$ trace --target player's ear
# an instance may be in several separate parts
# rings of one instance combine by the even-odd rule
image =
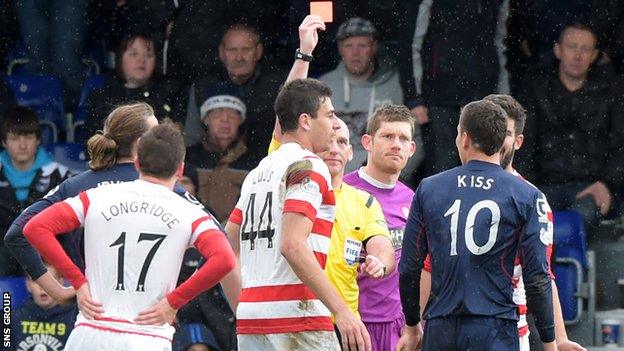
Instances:
[[[520,149],[523,144],[524,140],[524,135],[522,134],[515,136],[514,144],[514,148],[516,151]]]
[[[183,162],[181,162],[178,166],[176,170],[175,176],[177,179],[181,179],[183,177],[184,173],[185,163]]]
[[[371,151],[372,147],[372,136],[368,134],[364,134],[363,136],[362,134],[361,141],[362,145],[366,151]]]
[[[133,161],[134,165],[136,169],[136,170],[140,172],[140,165],[139,161],[138,156],[135,156],[134,160]]]
[[[312,117],[308,114],[307,113],[304,113],[300,114],[298,119],[298,123],[300,127],[307,131],[310,131],[311,129],[311,121]]]
[[[413,141],[410,142],[409,157],[413,156],[417,148],[416,143]]]

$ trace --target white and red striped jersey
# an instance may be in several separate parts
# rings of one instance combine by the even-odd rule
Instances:
[[[329,247],[334,217],[335,201],[328,169],[322,159],[295,143],[286,143],[261,161],[257,167],[249,173],[242,186],[240,198],[230,217],[230,221],[240,225],[240,257],[242,280],[242,289],[237,310],[237,334],[266,334],[308,331],[334,331],[329,310],[297,276],[280,252],[280,244],[286,233],[282,232],[282,218],[284,213],[293,212],[305,215],[314,223],[307,241],[314,253],[320,267],[324,268]]]
[[[204,212],[164,186],[140,180],[130,182],[104,186],[82,192],[79,196],[65,200],[70,206],[80,224],[84,227],[85,273],[92,297],[103,304],[105,318],[100,320],[87,320],[79,313],[76,323],[98,329],[155,336],[172,340],[174,329],[168,324],[157,326],[136,325],[132,322],[139,313],[158,302],[175,289],[185,250],[195,243],[200,234],[219,230],[213,219]]]
[[[526,318],[527,310],[527,303],[525,290],[522,275],[522,265],[521,256],[516,256],[514,263],[514,271],[512,277],[513,294],[512,297],[514,302],[518,307],[519,320],[518,323],[518,329],[519,337],[522,337],[527,334],[529,330]],[[554,275],[550,266],[550,261],[552,254],[553,242],[552,242],[554,226],[553,225],[553,213],[547,201],[545,201],[541,209],[546,215],[539,218],[546,218],[548,221],[548,228],[551,233],[543,237],[550,238],[550,243],[547,249],[547,256],[549,260],[549,266],[551,277],[554,280]],[[531,183],[527,181],[514,169],[511,173],[531,185]]]

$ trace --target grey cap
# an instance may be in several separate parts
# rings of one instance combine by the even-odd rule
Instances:
[[[368,20],[358,17],[353,17],[348,20],[342,23],[339,27],[336,34],[336,40],[340,41],[349,37],[354,36],[372,36],[373,38],[377,35],[377,31],[373,24]]]

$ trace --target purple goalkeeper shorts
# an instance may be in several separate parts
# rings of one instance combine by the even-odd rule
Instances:
[[[401,317],[391,322],[379,323],[372,323],[364,322],[365,325],[371,337],[372,349],[374,351],[384,351],[395,350],[401,335],[402,329],[405,323],[405,319],[402,315]]]

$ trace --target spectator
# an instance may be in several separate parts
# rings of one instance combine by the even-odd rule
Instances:
[[[2,144],[6,150],[0,152],[0,232],[3,236],[13,221],[24,209],[47,193],[68,177],[68,169],[54,161],[51,155],[46,152],[40,145],[40,128],[36,113],[24,107],[15,107],[6,113],[0,125],[0,134],[2,138]],[[0,247],[0,276],[15,276],[22,275],[19,265],[1,242]]]
[[[216,85],[224,85],[236,90],[237,94],[247,107],[246,119],[243,125],[247,135],[249,149],[254,151],[257,160],[266,154],[271,137],[275,114],[273,106],[279,87],[286,79],[287,71],[280,69],[267,69],[266,64],[261,62],[264,50],[257,30],[247,24],[235,24],[228,29],[223,36],[219,48],[219,58],[225,68],[218,75],[204,77],[196,81],[191,88],[185,130],[186,144],[191,145],[201,142],[201,120],[199,116],[199,103],[212,96]]]
[[[187,148],[185,174],[193,181],[199,200],[212,211],[220,222],[224,222],[235,205],[240,193],[240,188],[246,175],[257,164],[256,159],[252,157],[240,132],[240,128],[246,117],[246,106],[240,99],[232,95],[221,94],[212,96],[203,103],[200,109],[201,121],[205,127],[205,133],[201,143]]]
[[[104,120],[113,108],[120,104],[133,101],[142,101],[151,105],[154,109],[159,120],[169,117],[176,122],[180,122],[182,113],[181,103],[175,99],[175,94],[179,94],[175,85],[171,81],[167,81],[157,74],[155,70],[157,63],[155,43],[149,35],[140,33],[130,35],[121,42],[116,54],[116,70],[111,76],[107,77],[104,87],[91,93],[88,99],[88,111],[85,123],[86,132],[83,137],[88,138],[98,130],[102,129]]]
[[[46,293],[41,286],[36,283],[30,276],[27,276],[26,282],[26,286],[32,298],[23,306],[16,311],[11,322],[13,328],[12,335],[12,341],[16,346],[15,350],[62,350],[73,327],[78,312],[75,304],[61,305]],[[46,265],[47,269],[58,282],[61,283],[61,276],[55,268]]]
[[[376,58],[378,43],[376,39],[377,31],[370,21],[357,17],[353,17],[340,26],[336,35],[341,60],[336,69],[323,75],[319,79],[327,84],[332,88],[334,105],[336,112],[349,126],[353,148],[353,159],[346,167],[346,173],[359,169],[367,161],[367,151],[362,147],[361,138],[365,131],[368,118],[378,106],[386,104],[400,104],[404,101],[397,70],[382,60]],[[412,158],[411,167],[406,173],[413,172],[424,158],[420,130],[417,125],[415,139],[419,145],[416,156]]]
[[[520,171],[535,182],[546,195],[555,210],[573,209],[580,212],[588,224],[597,224],[598,219],[613,212],[615,194],[624,183],[624,100],[619,92],[621,82],[618,78],[591,67],[598,55],[596,44],[597,38],[591,29],[581,24],[572,24],[564,28],[554,46],[554,53],[558,61],[558,67],[547,72],[530,75],[523,86],[524,104],[529,110],[525,135],[526,152],[518,154],[525,160],[516,163],[527,168]]]
[[[508,9],[508,1],[487,2],[455,0],[442,2],[436,1],[423,1],[419,2],[416,26],[413,42],[414,70],[417,90],[428,106],[429,134],[425,139],[426,150],[428,155],[427,162],[430,163],[428,173],[436,173],[460,165],[455,143],[456,131],[461,106],[495,92],[507,93],[509,89],[508,73],[505,68],[504,48],[503,41],[506,35],[506,16]]]
[[[29,60],[28,67],[29,71],[34,74],[50,74],[62,77],[65,92],[64,99],[66,106],[71,110],[76,107],[82,84],[82,58],[87,26],[85,19],[87,10],[88,1],[80,0],[47,0],[43,1],[27,0],[15,1],[16,11],[21,33]]]

